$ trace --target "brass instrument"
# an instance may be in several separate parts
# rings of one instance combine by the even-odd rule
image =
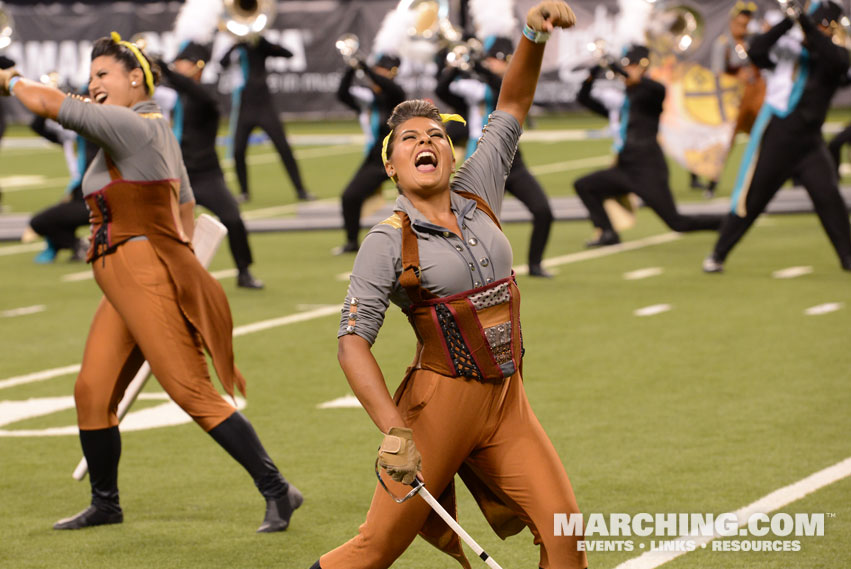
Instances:
[[[360,45],[359,39],[355,34],[345,33],[338,38],[335,43],[335,47],[348,65],[354,68],[358,68],[361,61],[366,60],[359,51]]]
[[[661,2],[654,5],[654,9],[646,33],[648,47],[653,51],[663,56],[671,54],[681,56],[697,48],[703,40],[705,26],[703,16],[695,9],[687,5],[670,5]]]
[[[10,14],[4,9],[0,8],[0,49],[3,49],[7,47],[11,44],[14,27],[14,23]]]
[[[224,0],[225,16],[223,20],[223,28],[238,38],[246,38],[259,35],[275,18],[277,8],[275,0]]]
[[[615,74],[611,67],[611,63],[615,60],[609,53],[609,46],[607,41],[602,38],[596,38],[593,42],[589,42],[586,47],[590,53],[593,62],[591,66],[596,65],[605,70],[604,78],[608,80],[614,80]],[[578,68],[588,68],[587,63]]]
[[[58,89],[60,85],[60,76],[58,71],[51,71],[47,73],[42,75],[39,79],[42,84]]]
[[[428,59],[442,49],[451,45],[459,43],[462,36],[461,32],[454,27],[449,18],[450,4],[449,0],[400,0],[396,9],[403,12],[410,11],[412,23],[408,33],[410,43],[417,43],[428,44],[429,49],[416,49],[424,59]]]
[[[480,60],[484,54],[484,48],[482,42],[476,38],[472,38],[464,42],[454,42],[449,45],[449,50],[446,56],[446,65],[450,67],[458,69],[465,72],[472,70],[476,62]]]

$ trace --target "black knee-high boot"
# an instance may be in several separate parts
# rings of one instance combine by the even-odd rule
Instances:
[[[265,519],[257,532],[269,532],[282,531],[287,528],[293,511],[301,505],[303,498],[300,492],[286,481],[268,455],[251,424],[242,414],[237,411],[209,432],[213,439],[247,470],[252,477],[256,486],[267,502]]]
[[[81,446],[88,465],[92,497],[91,505],[87,509],[72,517],[61,520],[54,525],[54,529],[80,529],[93,526],[119,523],[123,522],[123,513],[119,503],[119,497],[117,481],[118,473],[118,465],[121,453],[121,441],[118,426],[112,428],[93,430],[80,430]]]

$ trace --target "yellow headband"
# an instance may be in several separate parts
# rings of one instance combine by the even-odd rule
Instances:
[[[461,123],[466,126],[466,120],[461,115],[455,114],[440,114],[440,117],[443,123],[446,123],[452,121]],[[393,133],[392,129],[383,140],[381,156],[384,165],[386,165],[388,161],[387,153],[388,145]],[[454,159],[455,155],[454,146],[451,139],[447,133],[447,139]]]
[[[111,34],[111,38],[114,42],[127,48],[131,51],[138,61],[145,77],[145,82],[147,87],[148,93],[152,95],[155,88],[153,74],[148,61],[135,44],[122,40],[120,35],[114,31]]]
[[[735,5],[730,12],[733,17],[737,16],[741,13],[745,11],[755,14],[758,10],[758,7],[755,2],[751,1],[747,1],[739,0]]]

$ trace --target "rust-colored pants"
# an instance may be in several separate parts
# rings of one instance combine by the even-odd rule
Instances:
[[[540,545],[540,568],[585,569],[587,563],[584,551],[577,551],[577,537],[554,537],[554,513],[579,513],[569,478],[555,450],[528,403],[519,373],[500,385],[447,377],[425,370],[417,370],[409,380],[398,404],[403,417],[413,432],[415,443],[422,456],[423,477],[430,492],[436,497],[441,494],[463,462],[467,462],[489,486],[497,488],[532,531],[535,543]],[[415,538],[431,510],[423,499],[416,497],[401,504],[395,503],[381,486],[377,486],[365,521],[356,537],[320,558],[321,569],[387,568],[398,558]],[[406,494],[411,488],[391,481],[384,473],[389,488],[398,496]]]
[[[103,429],[118,425],[117,406],[130,382],[146,358],[150,364],[154,375],[170,397],[207,432],[229,417],[236,410],[221,397],[212,384],[199,335],[184,317],[176,301],[174,285],[165,266],[158,258],[150,242],[146,240],[133,240],[119,246],[115,252],[93,262],[94,276],[104,295],[94,317],[86,343],[81,369],[75,385],[75,398],[79,427],[83,430]]]

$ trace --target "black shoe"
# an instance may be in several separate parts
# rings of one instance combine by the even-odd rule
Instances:
[[[353,253],[358,252],[359,246],[356,242],[348,242],[343,245],[338,247],[333,248],[331,252],[334,255],[340,255],[348,253]]]
[[[123,513],[119,506],[117,512],[111,512],[99,509],[96,506],[92,505],[85,510],[74,516],[60,520],[54,524],[53,529],[62,530],[73,530],[102,525],[117,524],[123,522]]]
[[[586,242],[586,247],[590,248],[614,245],[621,243],[619,235],[612,230],[603,230],[599,236],[594,240]]]
[[[547,271],[539,264],[533,264],[529,265],[528,274],[533,277],[552,278],[554,274],[552,274]]]
[[[297,196],[298,200],[303,201],[314,201],[318,199],[317,196],[307,191],[307,190],[302,189],[297,191]]]
[[[842,258],[841,261],[841,266],[843,270],[847,271],[851,271],[851,256],[850,256]]]
[[[241,204],[246,203],[250,201],[250,196],[246,193],[240,193],[240,194],[236,196],[236,201]]]
[[[702,268],[703,272],[708,273],[723,273],[723,262],[716,260],[715,256],[710,254],[709,256],[705,258],[702,264]]]
[[[294,511],[302,505],[303,501],[303,496],[300,491],[290,483],[286,494],[276,499],[271,498],[267,498],[266,511],[264,520],[260,527],[257,529],[257,533],[269,533],[273,532],[284,531],[288,528],[290,519]]]
[[[240,271],[237,278],[237,286],[239,287],[251,289],[263,289],[265,285],[261,280],[257,279],[246,269]]]

